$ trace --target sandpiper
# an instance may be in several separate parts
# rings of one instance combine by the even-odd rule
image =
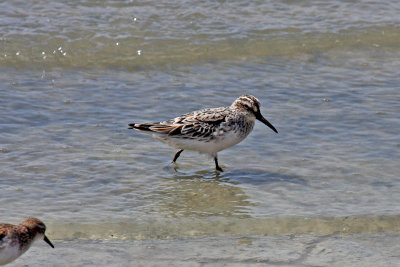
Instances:
[[[39,239],[42,239],[53,248],[55,247],[51,242],[45,235],[46,226],[43,222],[38,219],[34,218],[29,218],[17,225],[2,223],[0,225],[0,265],[4,265],[13,261],[27,251],[30,247],[33,242]]]
[[[135,129],[139,131],[144,131],[150,134],[155,138],[169,145],[179,149],[174,156],[172,163],[175,163],[183,150],[192,150],[207,154],[213,157],[215,162],[216,170],[223,171],[218,164],[217,153],[242,141],[252,130],[254,126],[255,119],[259,120],[269,127],[275,132],[278,133],[274,126],[262,116],[260,109],[260,104],[258,99],[251,95],[242,95],[234,101],[232,105],[228,107],[213,108],[194,111],[164,122],[144,123],[131,123],[129,129]]]

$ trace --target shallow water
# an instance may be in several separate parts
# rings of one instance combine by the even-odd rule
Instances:
[[[394,266],[398,257],[399,241],[399,233],[371,233],[339,234],[316,236],[308,234],[292,235],[278,235],[256,236],[251,235],[239,236],[220,236],[192,238],[184,238],[169,240],[132,240],[104,241],[82,240],[58,241],[58,256],[45,244],[32,247],[25,256],[17,260],[14,266],[41,265],[65,266],[97,265],[114,266],[254,266]],[[68,257],[68,265],[64,262]]]
[[[334,242],[339,234],[351,243],[399,241],[400,164],[400,96],[399,92],[400,62],[400,4],[396,1],[307,1],[202,2],[181,1],[145,2],[127,1],[35,2],[14,1],[0,3],[0,216],[2,222],[17,223],[27,216],[37,216],[48,225],[50,238],[76,252],[84,249],[84,243],[98,248],[99,253],[92,253],[86,264],[98,265],[111,256],[103,251],[119,242],[126,242],[123,246],[146,246],[147,242],[154,242],[165,249],[190,245],[195,250],[210,252],[206,240],[213,239],[213,245],[227,248],[227,252],[213,255],[213,259],[193,257],[193,261],[202,264],[253,264],[245,258],[224,261],[224,256],[237,253],[229,248],[229,240],[249,237],[255,243],[274,242],[273,237],[284,240],[289,236],[325,237]],[[165,120],[196,109],[229,105],[244,92],[260,98],[262,113],[279,130],[278,135],[260,123],[256,123],[255,129],[241,144],[219,153],[219,162],[226,172],[215,174],[213,160],[186,150],[179,159],[177,171],[169,164],[176,151],[144,134],[127,129],[127,123]],[[353,256],[358,253],[358,246],[343,246],[349,251],[336,262],[319,256],[312,262],[290,260],[286,253],[275,263],[276,252],[257,250],[255,245],[249,245],[252,260],[262,256],[262,263],[295,265],[355,263]],[[72,255],[55,250],[43,252],[65,260]],[[372,250],[371,263],[382,263],[383,254]],[[391,264],[399,264],[398,254],[385,254]],[[149,254],[139,249],[137,259],[143,259]],[[132,256],[123,255],[121,260],[132,260]],[[309,242],[299,237],[298,244]],[[316,251],[304,250],[309,256]]]

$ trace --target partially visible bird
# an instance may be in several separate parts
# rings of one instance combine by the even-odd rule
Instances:
[[[218,164],[217,152],[221,151],[240,142],[252,131],[256,119],[262,122],[269,127],[275,132],[278,133],[274,126],[266,119],[261,115],[259,100],[251,95],[242,95],[234,101],[232,105],[228,107],[213,108],[194,111],[164,122],[142,123],[131,123],[129,129],[133,129],[151,134],[155,138],[169,145],[180,149],[176,153],[172,162],[175,163],[183,150],[193,150],[202,153],[208,154],[214,158],[216,170],[223,171]]]
[[[9,263],[13,261],[24,253],[29,249],[33,242],[40,239],[45,241],[47,243],[54,249],[54,246],[45,234],[46,227],[44,223],[38,219],[34,218],[28,218],[20,223],[19,225],[15,225],[3,223],[0,223],[0,265],[4,265]]]

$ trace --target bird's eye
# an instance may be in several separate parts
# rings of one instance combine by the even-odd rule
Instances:
[[[257,111],[257,107],[250,106],[248,105],[244,105],[247,110],[253,113],[256,113]]]

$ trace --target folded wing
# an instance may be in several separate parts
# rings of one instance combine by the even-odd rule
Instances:
[[[214,109],[209,109],[197,111],[183,115],[174,119],[162,122],[137,124],[133,123],[129,124],[130,129],[135,129],[141,131],[145,131],[168,135],[169,136],[178,138],[199,139],[210,139],[215,131],[225,122],[228,114],[227,108],[218,108]]]

